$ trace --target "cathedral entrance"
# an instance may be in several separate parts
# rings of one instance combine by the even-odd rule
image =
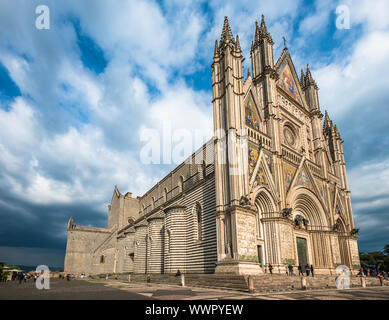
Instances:
[[[263,268],[262,252],[262,247],[263,246],[259,245],[257,247],[258,261],[259,265]]]
[[[304,268],[306,264],[308,264],[307,244],[307,240],[304,238],[296,237],[297,248],[298,258],[298,264],[302,266]]]

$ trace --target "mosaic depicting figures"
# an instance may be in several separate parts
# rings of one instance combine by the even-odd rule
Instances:
[[[296,186],[303,186],[309,188],[311,188],[311,182],[308,176],[305,171],[306,170],[302,170],[299,174],[296,181]]]
[[[298,95],[297,87],[293,78],[289,65],[287,61],[285,61],[281,69],[280,77],[277,84],[282,89],[298,102],[300,102],[299,93]]]
[[[270,172],[272,173],[272,162],[270,156],[269,157],[266,153],[265,155],[264,153],[265,161],[268,167]]]
[[[288,190],[297,169],[294,167],[290,165],[285,163],[283,166],[284,170],[284,178],[286,186],[287,191]]]
[[[250,177],[252,175],[256,165],[259,155],[258,151],[255,149],[251,147],[250,146],[248,150],[249,154],[248,156],[249,164],[249,173]]]
[[[339,204],[336,204],[335,210],[335,214],[340,215],[341,215],[341,210]]]
[[[246,125],[254,129],[259,131],[259,120],[255,113],[255,111],[254,113],[250,104],[249,103],[246,107],[246,117],[245,122],[246,120]]]
[[[265,173],[262,167],[263,166],[259,166],[254,183],[253,182],[253,187],[255,187],[259,185],[266,185],[268,184],[267,179],[265,175]]]

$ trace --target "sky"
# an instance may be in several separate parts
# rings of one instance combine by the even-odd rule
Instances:
[[[245,61],[245,75],[250,65],[250,45],[254,36],[255,24],[264,13],[268,29],[273,37],[275,61],[280,56],[285,38],[297,72],[308,63],[319,88],[321,111],[327,110],[338,127],[343,141],[355,223],[360,230],[360,251],[381,250],[389,241],[389,53],[389,2],[385,0],[319,1],[289,0],[193,1],[171,0],[164,1],[84,0],[0,0],[0,260],[11,264],[63,266],[66,243],[67,220],[72,216],[78,225],[107,227],[107,209],[115,184],[123,194],[129,191],[135,196],[141,195],[174,168],[175,164],[145,164],[140,159],[140,153],[145,144],[141,137],[145,131],[163,132],[167,124],[174,133],[180,130],[200,131],[206,141],[212,137],[213,121],[211,77],[211,65],[215,40],[220,38],[224,16],[228,16],[232,32],[239,35]],[[37,5],[46,5],[50,11],[50,29],[36,29]],[[339,8],[346,8],[350,19],[349,29],[339,28]],[[203,143],[193,140],[193,151]]]

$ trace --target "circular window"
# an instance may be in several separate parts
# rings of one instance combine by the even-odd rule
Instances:
[[[286,127],[284,128],[284,132],[285,142],[290,146],[294,146],[296,140],[295,135],[292,130],[288,127]]]

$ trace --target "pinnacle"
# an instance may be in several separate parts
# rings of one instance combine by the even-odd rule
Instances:
[[[216,39],[215,44],[214,53],[214,57],[217,57],[219,54],[218,46],[218,42]]]
[[[238,35],[236,36],[235,49],[237,52],[241,52],[241,49],[239,40],[239,36]]]
[[[230,28],[227,16],[225,16],[223,28],[220,42],[223,43],[227,43],[231,41],[233,44],[234,42],[234,40],[233,35]]]
[[[267,29],[264,17],[264,16],[262,13],[261,24],[260,30],[262,34],[263,35],[267,34]]]
[[[303,86],[305,83],[305,77],[304,70],[305,69],[301,68],[301,75],[300,82]]]

